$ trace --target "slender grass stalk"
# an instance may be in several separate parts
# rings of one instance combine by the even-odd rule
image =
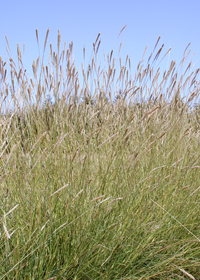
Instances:
[[[57,54],[53,49],[51,44],[48,64],[44,66],[44,57],[49,31],[47,30],[44,46],[43,54],[33,61],[33,78],[28,79],[23,65],[21,52],[18,45],[18,66],[11,57],[9,44],[6,36],[9,66],[0,58],[1,113],[0,118],[0,189],[1,207],[0,220],[2,226],[0,232],[0,279],[154,279],[200,279],[200,246],[199,227],[200,221],[199,194],[200,178],[199,174],[200,160],[199,108],[198,69],[192,72],[190,61],[186,66],[189,44],[185,51],[178,72],[176,62],[172,61],[168,69],[162,74],[156,65],[163,49],[159,37],[145,67],[145,51],[142,59],[138,64],[134,76],[129,56],[127,56],[124,65],[119,53],[115,59],[113,49],[105,59],[106,66],[100,67],[97,57],[101,47],[100,32],[93,44],[93,56],[88,66],[82,64],[83,86],[80,85],[80,78],[73,57],[73,42],[62,50],[61,35],[58,30]],[[39,37],[36,29],[36,37],[39,49]],[[160,59],[160,64],[171,49]],[[85,47],[83,53],[85,61]]]

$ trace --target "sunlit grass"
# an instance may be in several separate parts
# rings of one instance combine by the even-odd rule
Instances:
[[[108,67],[102,71],[96,58],[99,45],[99,36],[94,45],[94,58],[86,70],[82,69],[84,86],[80,86],[77,72],[72,57],[72,43],[67,51],[60,51],[60,35],[59,33],[57,55],[50,46],[49,64],[44,66],[39,57],[33,64],[34,80],[29,80],[24,71],[20,50],[18,47],[18,68],[10,58],[10,70],[1,58],[0,76],[1,94],[0,145],[1,214],[0,279],[200,279],[200,237],[199,233],[200,217],[199,197],[200,175],[200,155],[199,114],[198,101],[199,93],[198,70],[192,73],[186,66],[179,77],[176,70],[176,65],[173,61],[159,82],[158,75],[148,63],[146,68],[139,62],[134,79],[130,75],[130,62],[128,56],[124,65],[120,64],[119,77],[115,77],[115,63],[111,53],[108,57]],[[152,64],[160,57],[161,48],[152,57]],[[93,84],[93,92],[90,87],[91,80]],[[11,75],[7,78],[9,71]]]

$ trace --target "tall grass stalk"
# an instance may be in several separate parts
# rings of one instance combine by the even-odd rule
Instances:
[[[199,192],[200,180],[200,140],[199,89],[198,70],[192,73],[191,64],[184,66],[188,53],[187,48],[179,69],[173,60],[162,76],[158,67],[163,47],[158,48],[159,38],[152,54],[147,60],[140,61],[133,77],[130,58],[127,56],[124,66],[120,56],[113,58],[113,50],[107,57],[106,65],[103,69],[99,66],[97,58],[100,42],[100,33],[93,45],[93,56],[87,68],[82,67],[83,85],[80,85],[80,74],[76,69],[72,54],[73,50],[73,42],[61,51],[61,36],[59,31],[57,52],[53,51],[51,44],[48,62],[45,66],[44,55],[33,61],[33,78],[29,79],[23,65],[20,47],[17,47],[18,65],[10,56],[9,65],[0,58],[1,115],[0,120],[0,178],[1,182],[0,195],[1,202],[0,257],[0,279],[171,279],[200,279],[200,206],[200,196]],[[45,53],[49,30],[43,47]],[[118,59],[120,70],[115,66]],[[39,46],[38,31],[35,32]]]

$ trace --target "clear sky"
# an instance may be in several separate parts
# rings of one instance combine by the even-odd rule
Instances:
[[[173,59],[179,64],[186,46],[191,42],[191,54],[196,53],[192,60],[196,64],[195,69],[200,67],[200,1],[196,0],[134,0],[103,0],[99,1],[95,0],[53,0],[33,0],[16,0],[0,0],[0,56],[5,60],[9,58],[6,52],[6,44],[5,35],[7,35],[13,59],[16,59],[17,47],[18,42],[22,51],[25,42],[25,54],[22,58],[24,65],[32,77],[32,61],[37,59],[39,54],[36,40],[35,29],[37,28],[39,33],[40,51],[42,53],[45,36],[47,29],[50,29],[47,45],[47,59],[49,52],[49,45],[51,42],[56,52],[58,28],[61,34],[61,47],[66,40],[67,46],[72,40],[74,43],[74,56],[76,66],[80,68],[83,57],[83,49],[84,45],[86,49],[86,64],[88,62],[92,52],[94,42],[99,32],[101,32],[101,45],[99,51],[100,59],[104,52],[107,54],[114,48],[114,57],[117,58],[120,42],[122,42],[121,56],[123,61],[128,53],[131,60],[133,73],[141,59],[146,45],[148,45],[146,60],[150,54],[159,36],[162,36],[158,46],[164,45],[163,56],[170,46],[172,50],[165,60],[164,65],[166,65]],[[128,25],[123,31],[118,39],[116,38],[124,25]]]

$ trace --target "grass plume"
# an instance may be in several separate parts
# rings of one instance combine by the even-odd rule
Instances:
[[[42,58],[38,57],[32,62],[33,78],[28,78],[23,66],[20,48],[17,46],[18,66],[9,55],[9,65],[0,58],[1,111],[0,116],[0,195],[1,199],[0,262],[0,279],[187,279],[200,279],[200,254],[199,231],[200,217],[199,202],[200,138],[199,80],[198,79],[199,69],[192,71],[190,61],[187,65],[188,45],[183,55],[178,73],[176,61],[172,61],[163,74],[156,64],[163,50],[159,37],[145,65],[145,50],[142,60],[138,63],[133,76],[133,66],[128,55],[124,63],[119,55],[114,58],[114,49],[105,58],[106,64],[103,68],[98,64],[97,55],[101,41],[99,33],[93,45],[94,57],[86,68],[84,63],[80,74],[77,69],[73,57],[73,42],[66,48],[61,49],[61,35],[58,30],[57,52],[50,43],[50,52],[47,64],[43,63],[49,30],[47,30]],[[6,36],[7,49],[10,54],[9,44]],[[169,49],[159,63],[164,59],[171,49]],[[85,47],[82,55],[85,63]],[[39,49],[38,30],[36,36]]]

